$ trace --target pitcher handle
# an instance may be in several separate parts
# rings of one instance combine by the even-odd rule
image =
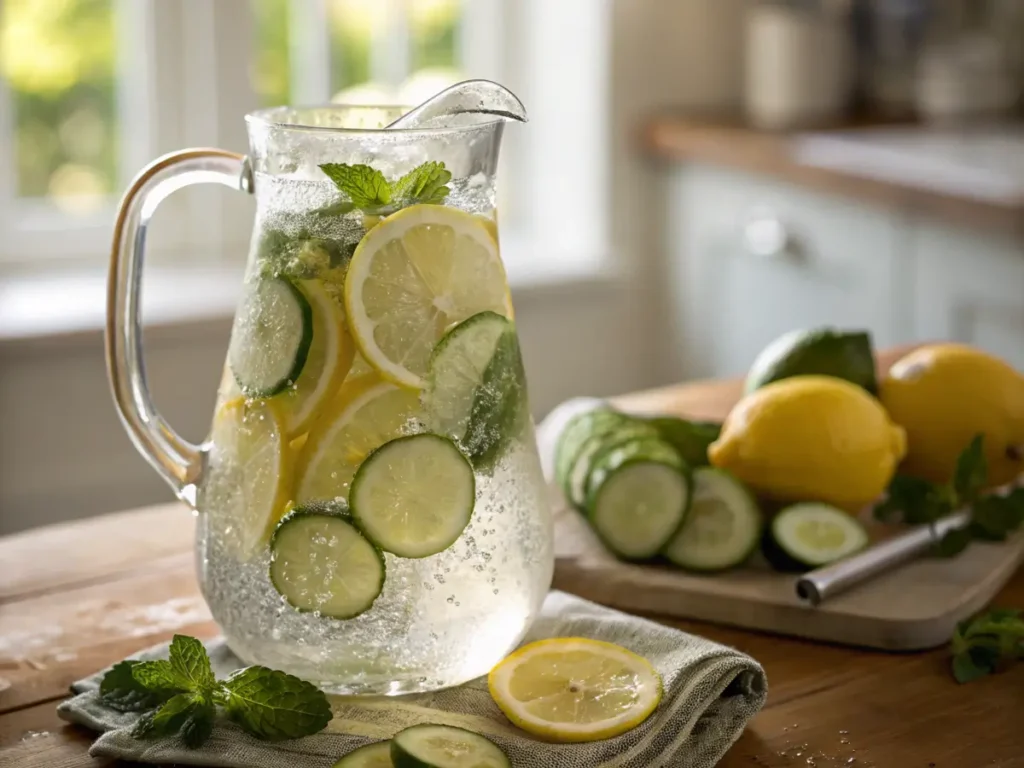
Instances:
[[[140,300],[141,272],[149,223],[157,206],[174,191],[193,184],[215,183],[252,193],[252,175],[248,160],[244,155],[213,148],[195,148],[170,153],[154,161],[136,176],[121,202],[115,223],[107,290],[106,360],[115,406],[134,445],[170,486],[178,497],[195,506],[194,487],[202,471],[201,450],[177,434],[154,407],[147,383],[141,340]]]

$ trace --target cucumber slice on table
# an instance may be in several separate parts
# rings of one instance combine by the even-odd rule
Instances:
[[[452,726],[425,724],[404,729],[394,736],[391,742],[391,756],[395,768],[512,768],[512,763],[502,750],[492,741],[474,732]]]
[[[385,578],[385,563],[382,553],[361,534],[347,514],[344,502],[319,502],[298,508],[286,516],[277,526],[270,543],[271,556],[270,579],[277,591],[295,608],[304,612],[316,611],[328,618],[349,619],[369,610],[383,589]]]
[[[333,768],[393,768],[393,764],[391,757],[391,740],[374,743],[357,749],[343,757],[334,764]]]
[[[428,426],[435,432],[449,436],[464,447],[475,467],[485,469],[493,465],[512,436],[517,433],[525,412],[524,374],[514,323],[494,312],[486,311],[474,315],[456,326],[443,337],[431,355],[426,386],[423,397]]]
[[[610,425],[585,441],[582,446],[568,476],[566,493],[569,500],[579,509],[585,509],[588,490],[588,481],[598,457],[609,450],[639,438],[657,439],[657,430],[648,423],[624,416],[621,421],[614,425]]]
[[[449,438],[429,433],[393,439],[375,450],[362,462],[353,479],[349,496],[352,514],[356,524],[368,539],[385,551],[405,558],[421,558],[444,551],[457,540],[470,521],[475,503],[475,480],[472,467],[466,457]]]
[[[295,285],[283,278],[263,278],[247,291],[236,316],[229,351],[229,363],[241,391],[249,397],[270,397],[282,391],[299,378],[305,364],[313,336],[313,321],[312,310],[307,299]]]
[[[790,506],[780,511],[765,532],[763,540],[763,550],[766,557],[776,569],[791,572],[802,572],[829,564],[863,549],[869,542],[869,536],[863,525],[847,512],[823,503],[807,502]]]
[[[592,527],[609,548],[621,558],[634,560],[647,559],[657,554],[677,531],[685,518],[690,501],[691,483],[687,469],[672,447],[658,439],[639,439],[606,452],[594,466],[588,482],[587,514]]]
[[[554,473],[556,482],[565,490],[568,475],[584,442],[593,435],[601,431],[606,424],[617,424],[625,419],[624,415],[607,407],[599,407],[574,416],[566,423],[558,436],[555,447]]]
[[[681,567],[697,571],[716,571],[736,566],[746,560],[758,546],[763,528],[763,517],[754,497],[741,482],[724,470],[703,467],[693,470],[693,496],[690,508],[682,525],[666,546],[663,553],[668,560]]]

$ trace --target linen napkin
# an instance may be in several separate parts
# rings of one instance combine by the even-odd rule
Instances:
[[[525,642],[550,637],[581,636],[617,643],[647,658],[661,674],[665,693],[657,710],[639,727],[612,739],[582,744],[553,744],[540,741],[509,724],[492,700],[483,677],[459,687],[428,694],[388,698],[331,697],[334,718],[325,731],[295,741],[267,742],[254,739],[221,715],[211,737],[200,750],[187,750],[178,737],[137,741],[130,732],[139,714],[117,712],[102,705],[97,694],[103,671],[72,685],[75,696],[58,706],[59,717],[101,733],[89,751],[92,756],[151,763],[246,768],[328,768],[354,748],[390,737],[402,728],[421,723],[440,723],[466,728],[489,737],[503,748],[516,768],[710,768],[717,763],[764,703],[768,690],[764,671],[754,659],[731,648],[553,590]],[[216,674],[221,678],[243,665],[221,639],[206,644]],[[155,647],[132,658],[167,658],[168,646]]]

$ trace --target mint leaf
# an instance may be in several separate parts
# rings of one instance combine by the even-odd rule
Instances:
[[[952,528],[944,534],[941,540],[937,543],[936,548],[937,554],[942,557],[951,557],[959,554],[965,550],[972,540],[972,534],[968,527]]]
[[[99,695],[101,704],[120,712],[140,712],[156,707],[173,694],[169,692],[149,690],[134,678],[132,670],[140,662],[132,660],[126,660],[115,665],[104,676],[100,684]]]
[[[385,206],[391,202],[392,198],[391,186],[381,172],[366,165],[358,164],[353,165],[345,164],[328,163],[318,166],[342,192],[349,196],[355,207],[361,208]]]
[[[192,690],[190,680],[179,674],[169,660],[153,660],[140,662],[133,667],[132,672],[134,679],[144,688],[151,691],[158,691],[162,690],[179,692]]]
[[[952,639],[953,661],[953,673],[958,682],[965,683],[998,671],[1001,665],[1017,659],[1024,659],[1024,615],[1021,611],[1009,609],[995,609],[959,623]]]
[[[403,206],[417,203],[442,203],[451,190],[446,186],[453,176],[445,167],[444,163],[430,161],[423,164],[413,169],[400,178],[393,186],[394,197],[402,201]]]
[[[919,524],[932,523],[952,512],[953,505],[946,489],[921,479],[903,475],[895,475],[891,482],[885,499],[875,507],[874,514],[879,521],[888,523],[903,522],[910,524]]]
[[[180,735],[186,747],[195,749],[203,745],[208,739],[212,733],[215,719],[215,707],[212,702],[204,700],[197,703],[180,727]]]
[[[216,684],[216,680],[212,671],[209,659],[203,644],[196,638],[175,634],[171,642],[169,655],[170,665],[179,678],[189,683],[188,689],[194,691],[205,692],[213,688]]]
[[[141,739],[172,735],[177,732],[197,707],[201,704],[202,700],[197,700],[192,693],[182,693],[172,697],[158,709],[141,717],[132,730],[132,736]]]
[[[987,463],[984,453],[984,434],[979,434],[974,437],[969,445],[962,451],[957,460],[952,485],[959,505],[968,504],[974,501],[987,480]]]
[[[974,662],[969,652],[965,652],[954,655],[952,663],[952,669],[954,677],[958,683],[965,684],[976,680],[989,674],[989,670],[978,667]]]
[[[260,666],[254,666],[236,672],[224,682],[223,687],[227,693],[226,708],[229,716],[248,732],[261,739],[274,740],[297,738],[315,733],[325,728],[333,715],[326,696],[315,686],[296,677]]]

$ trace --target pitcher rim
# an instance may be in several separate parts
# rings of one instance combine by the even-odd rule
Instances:
[[[246,124],[270,128],[278,128],[302,132],[366,135],[389,133],[410,136],[420,135],[429,136],[450,133],[462,133],[481,129],[505,122],[504,118],[498,116],[482,119],[469,125],[408,128],[358,128],[311,125],[273,118],[274,114],[312,110],[336,111],[345,110],[380,110],[385,111],[400,110],[407,111],[414,108],[406,105],[386,104],[365,104],[322,103],[318,104],[290,106],[281,105],[253,110],[245,115]]]

